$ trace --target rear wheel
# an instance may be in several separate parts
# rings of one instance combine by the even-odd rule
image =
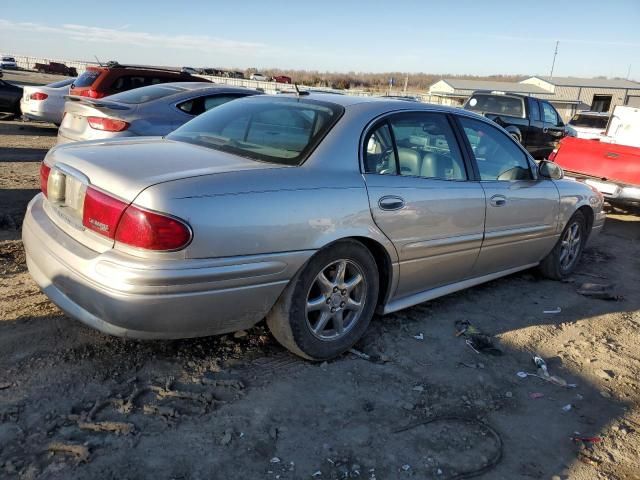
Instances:
[[[267,323],[275,338],[284,346],[295,354],[311,360],[324,360],[338,356],[353,346],[366,330],[373,315],[377,303],[379,284],[376,263],[370,252],[359,242],[351,240],[337,242],[315,255],[290,282],[267,317]]]
[[[558,242],[550,253],[542,261],[540,265],[540,270],[544,276],[552,279],[559,280],[565,278],[573,272],[578,263],[587,238],[586,221],[583,213],[578,210],[571,218],[565,227]]]

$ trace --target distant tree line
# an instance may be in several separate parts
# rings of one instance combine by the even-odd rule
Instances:
[[[491,75],[487,76],[446,74],[418,73],[386,72],[381,73],[353,72],[342,73],[311,70],[266,69],[258,71],[266,76],[277,76],[282,75],[290,77],[294,82],[311,86],[341,89],[358,89],[374,91],[388,90],[392,78],[394,91],[404,90],[405,78],[407,78],[407,91],[426,91],[431,85],[444,78],[450,78],[476,80],[489,80],[511,82],[517,82],[529,77],[528,75]],[[251,68],[244,71],[247,78],[259,70]]]

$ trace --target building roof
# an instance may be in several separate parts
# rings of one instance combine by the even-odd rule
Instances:
[[[508,82],[485,80],[450,79],[448,78],[440,80],[446,83],[455,90],[462,90],[471,91],[478,90],[501,91],[513,93],[529,93],[548,94],[549,91],[535,85],[513,82]]]
[[[610,79],[591,78],[591,79],[572,77],[561,77],[537,76],[536,76],[530,78],[537,78],[545,81],[553,85],[560,86],[595,88],[624,89],[640,89],[640,83],[627,80],[619,79],[610,80]]]

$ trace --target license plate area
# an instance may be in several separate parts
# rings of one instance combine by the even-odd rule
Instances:
[[[77,174],[60,166],[54,166],[49,176],[47,188],[48,194],[48,198],[54,210],[65,222],[70,224],[79,229],[84,230],[82,224],[84,199],[88,183],[88,179],[81,174]]]

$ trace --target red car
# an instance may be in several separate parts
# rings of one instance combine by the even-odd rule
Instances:
[[[293,83],[291,77],[286,76],[282,75],[278,75],[280,76],[274,76],[272,80],[278,83],[292,84]]]
[[[70,95],[83,96],[94,98],[99,98],[140,87],[162,83],[177,82],[210,82],[208,80],[177,71],[131,66],[124,66],[111,61],[107,66],[90,67],[74,81],[70,89]]]
[[[624,206],[633,205],[640,206],[640,109],[626,106],[616,106],[604,136],[597,139],[584,139],[573,137],[566,137],[561,140],[558,146],[548,158],[559,164],[567,173],[599,190],[610,204]]]

